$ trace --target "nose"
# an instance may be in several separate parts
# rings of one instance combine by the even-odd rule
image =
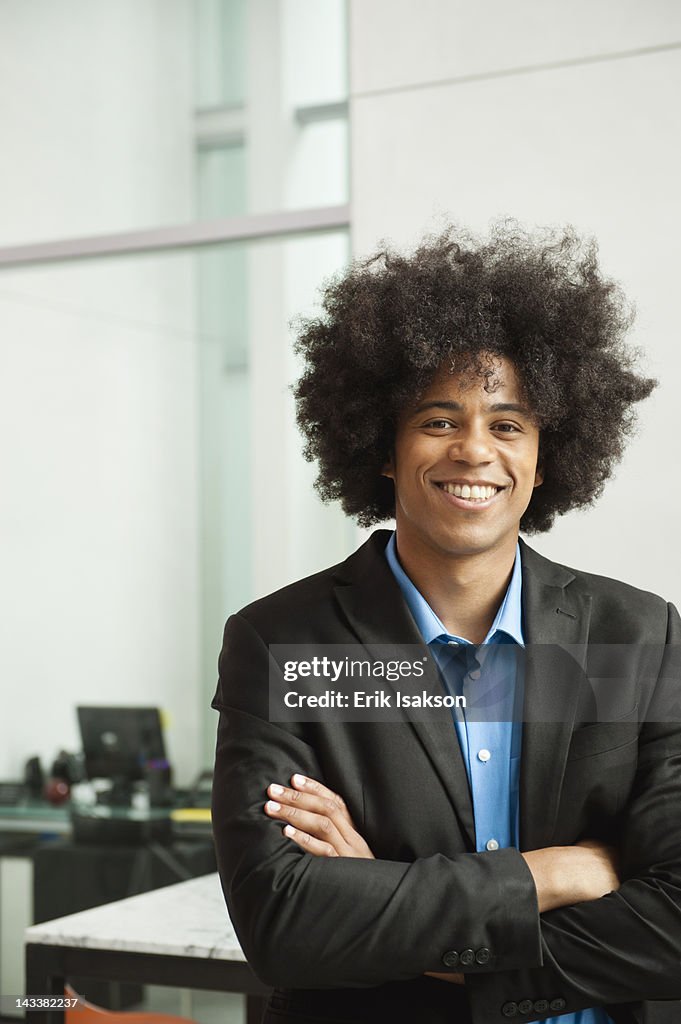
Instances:
[[[495,457],[493,439],[486,425],[481,424],[477,425],[473,423],[466,426],[461,426],[455,438],[453,438],[448,450],[448,456],[451,461],[471,465],[480,465],[492,462]]]

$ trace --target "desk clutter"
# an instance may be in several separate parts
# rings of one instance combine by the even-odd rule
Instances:
[[[38,757],[32,757],[26,762],[23,780],[0,781],[0,814],[11,811],[18,826],[22,820],[58,821],[53,809],[63,809],[75,842],[131,845],[152,842],[170,842],[174,834],[209,836],[212,771],[202,771],[188,790],[173,787],[171,765],[167,757],[161,711],[155,707],[80,706],[76,709],[82,744],[82,752],[59,751],[49,771],[45,772]]]
[[[11,807],[15,806],[23,801],[28,793],[24,782],[14,781],[0,782],[0,807],[5,806]]]
[[[15,985],[4,991],[23,991],[21,940],[24,927],[97,907],[214,872],[216,868],[210,817],[212,772],[201,772],[188,788],[175,786],[163,732],[163,718],[158,708],[81,707],[78,712],[82,751],[59,750],[54,760],[43,765],[38,757],[30,757],[22,772],[0,782],[0,889],[13,897],[3,901],[0,935],[0,969],[3,985]],[[87,977],[80,992],[87,998],[112,1010],[138,1003],[142,993],[139,984],[104,982]]]

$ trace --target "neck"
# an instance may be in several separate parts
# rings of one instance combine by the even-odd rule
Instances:
[[[516,551],[517,537],[505,543],[502,547],[471,554],[451,554],[444,552],[421,552],[410,545],[400,542],[400,532],[398,527],[396,541],[399,560],[408,576],[440,619],[450,634],[462,637],[476,644],[483,642],[493,622],[508,587],[512,575]]]

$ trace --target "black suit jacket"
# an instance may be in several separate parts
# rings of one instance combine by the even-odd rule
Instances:
[[[268,710],[268,645],[297,643],[423,643],[383,554],[389,531],[378,531],[346,561],[254,603],[228,619],[213,706],[220,712],[213,796],[214,832],[223,891],[242,947],[257,976],[276,988],[266,1020],[286,1022],[362,1020],[491,1024],[511,1019],[534,1020],[603,1004],[618,1023],[677,1024],[681,1016],[681,696],[678,669],[681,629],[678,612],[658,597],[613,580],[575,571],[547,560],[521,541],[524,631],[528,646],[520,789],[520,850],[575,843],[583,837],[608,838],[620,851],[622,888],[599,899],[538,914],[535,885],[519,850],[476,853],[472,803],[465,768],[449,711],[427,722],[409,713],[402,723],[270,722]],[[377,860],[315,858],[303,853],[262,810],[269,782],[287,782],[295,770],[314,777],[342,795]],[[608,721],[598,721],[594,711],[598,681],[574,670],[591,645],[627,645],[615,648],[618,680],[609,683]],[[466,973],[465,987],[423,977],[424,972],[456,969]],[[476,954],[472,964],[451,965],[465,949]],[[571,656],[555,658],[544,645],[561,645]]]

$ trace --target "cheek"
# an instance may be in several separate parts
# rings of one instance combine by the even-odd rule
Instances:
[[[517,484],[524,490],[532,490],[538,479],[538,446],[536,442],[533,444],[529,444],[524,451],[516,464],[517,470]]]
[[[395,477],[395,489],[397,502],[406,510],[411,509],[415,510],[422,505],[428,499],[430,486],[424,479],[425,469],[416,463],[409,463],[408,465],[402,464],[397,471]]]

